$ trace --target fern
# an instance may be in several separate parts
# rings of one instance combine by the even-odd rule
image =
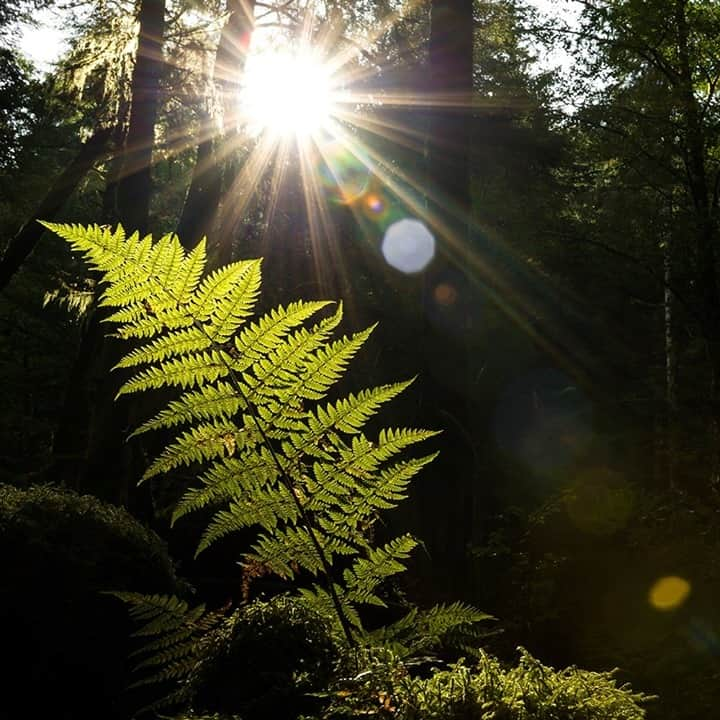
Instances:
[[[141,482],[188,465],[197,470],[199,484],[188,489],[174,508],[173,523],[189,513],[209,507],[215,511],[200,541],[198,554],[226,536],[248,526],[258,528],[257,540],[244,559],[245,564],[259,565],[291,580],[303,571],[318,579],[303,591],[307,599],[334,612],[350,644],[361,630],[358,606],[384,603],[377,591],[385,579],[401,571],[416,541],[405,535],[376,548],[369,539],[380,512],[393,508],[404,498],[409,481],[436,456],[397,460],[402,451],[435,435],[432,431],[408,428],[383,429],[373,441],[364,432],[383,406],[404,391],[413,380],[363,390],[332,400],[326,400],[372,332],[374,326],[348,336],[332,337],[342,318],[342,304],[337,304],[333,313],[316,318],[334,304],[327,302],[295,302],[253,319],[261,281],[260,260],[239,261],[205,275],[206,254],[204,241],[188,254],[174,235],[165,235],[157,241],[118,229],[44,224],[71,244],[103,278],[100,305],[110,309],[106,321],[115,325],[118,337],[134,341],[134,346],[116,366],[131,371],[117,395],[170,387],[179,388],[180,394],[132,434],[169,429],[176,435],[150,464]],[[171,645],[156,657],[167,672],[183,674],[194,656]],[[180,624],[173,631],[180,637],[199,620],[182,604],[174,608],[168,599],[161,610]],[[142,620],[150,610],[134,597],[133,613]],[[332,571],[340,558],[345,570],[340,578]],[[161,621],[148,614],[148,622]]]
[[[476,656],[481,652],[479,647],[481,640],[492,633],[485,630],[486,622],[495,618],[461,601],[447,604],[441,604],[425,610],[413,607],[401,619],[390,625],[381,627],[369,633],[367,639],[370,644],[385,647],[402,659],[423,655],[440,647],[459,652],[465,655]]]
[[[130,655],[138,658],[134,670],[143,676],[129,687],[153,684],[170,683],[168,692],[145,709],[155,709],[185,701],[192,697],[195,684],[204,665],[210,661],[224,639],[230,636],[237,619],[237,612],[228,614],[225,610],[207,611],[203,604],[190,609],[187,603],[174,596],[156,595],[144,595],[128,592],[110,592],[128,605],[131,618],[140,626],[132,635],[144,640],[144,644]]]

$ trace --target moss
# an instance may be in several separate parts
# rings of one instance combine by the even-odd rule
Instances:
[[[177,593],[183,592],[162,540],[120,508],[105,504],[95,498],[43,485],[22,489],[0,484],[0,545],[3,549],[5,578],[0,591],[0,615],[5,632],[4,653],[10,659],[3,680],[3,706],[9,716],[39,717],[46,713],[55,718],[123,718],[131,712],[122,693],[128,679],[129,623],[125,609],[117,599],[102,594],[106,589]]]
[[[405,664],[388,652],[371,652],[352,681],[338,681],[332,695],[336,698],[322,718],[334,720],[342,718],[371,716],[396,720],[643,720],[645,713],[643,706],[650,698],[633,692],[626,686],[619,686],[612,674],[587,671],[572,667],[558,671],[541,663],[521,647],[519,663],[507,668],[492,656],[481,651],[475,664],[471,666],[462,661],[445,668],[436,668],[429,677],[412,676],[414,666]]]
[[[279,720],[296,718],[302,712],[308,712],[318,704],[309,694],[322,688],[328,683],[338,651],[332,636],[330,623],[295,598],[280,596],[268,601],[255,601],[243,609],[232,638],[224,652],[220,654],[204,678],[194,703],[195,708],[204,711],[241,714],[245,720]]]

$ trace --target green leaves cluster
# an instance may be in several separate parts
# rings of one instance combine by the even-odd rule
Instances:
[[[409,480],[435,457],[434,453],[411,459],[399,459],[401,452],[437,433],[415,428],[385,428],[372,440],[363,431],[383,405],[399,395],[412,381],[382,385],[332,400],[326,399],[374,328],[338,338],[332,337],[342,318],[342,305],[325,302],[296,302],[251,320],[261,282],[260,260],[239,261],[206,274],[205,242],[186,253],[175,235],[167,235],[156,241],[104,227],[46,224],[102,274],[104,288],[99,304],[111,310],[106,322],[114,323],[118,337],[133,341],[133,347],[117,365],[132,372],[120,388],[119,395],[170,387],[178,389],[180,395],[133,433],[170,428],[176,436],[152,462],[142,481],[191,465],[199,474],[199,483],[184,494],[173,511],[173,522],[192,512],[211,506],[215,511],[199,542],[198,553],[232,532],[249,527],[259,528],[258,537],[244,561],[291,580],[303,572],[318,579],[302,592],[318,609],[335,613],[349,641],[361,628],[357,607],[363,604],[384,605],[378,590],[383,581],[401,571],[417,541],[406,534],[376,548],[369,538],[380,511],[392,508],[405,497]],[[340,578],[331,570],[341,558],[346,569]]]
[[[443,669],[435,669],[429,677],[413,677],[408,670],[408,666],[391,653],[383,652],[368,656],[365,670],[336,688],[333,701],[323,717],[329,719],[363,717],[368,715],[399,720],[599,720],[643,720],[646,715],[643,705],[654,698],[631,690],[629,686],[619,686],[612,673],[586,671],[573,667],[558,671],[541,663],[523,648],[519,648],[520,660],[514,667],[506,668],[496,658],[479,651],[476,665],[470,666],[461,661]]]
[[[237,611],[228,614],[224,608],[216,611],[207,611],[204,604],[193,607],[175,596],[142,594],[131,592],[112,593],[128,605],[130,616],[139,626],[132,636],[143,640],[142,645],[130,655],[137,658],[135,670],[142,673],[141,679],[134,682],[130,687],[154,684],[170,683],[168,692],[145,709],[152,709],[183,702],[190,699],[195,691],[195,686],[204,666],[211,662],[226,639],[230,637],[238,617]]]

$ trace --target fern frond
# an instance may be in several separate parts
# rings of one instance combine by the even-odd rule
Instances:
[[[281,342],[264,357],[260,357],[244,375],[247,379],[252,376],[256,378],[255,382],[248,380],[248,384],[252,387],[278,386],[283,389],[288,388],[295,382],[299,368],[304,366],[307,357],[311,357],[317,348],[322,346],[339,324],[343,316],[343,304],[338,302],[336,312],[331,316],[324,318],[309,330],[301,327]],[[234,366],[234,370],[241,371],[248,370],[245,359],[241,358]]]
[[[335,618],[336,631],[341,635],[343,629],[337,623],[337,616],[332,597],[326,589],[316,584],[310,588],[301,588],[298,592],[308,606],[309,607],[324,617]],[[362,632],[362,623],[359,615],[353,605],[346,600],[345,595],[345,589],[340,585],[336,583],[332,586],[336,596],[339,600],[346,617],[352,627],[357,631]]]
[[[178,502],[172,516],[172,523],[190,512],[196,511],[222,500],[231,500],[239,496],[248,489],[273,483],[278,478],[279,470],[272,456],[265,447],[245,450],[238,458],[224,458],[214,463],[201,477],[202,487],[189,489]]]
[[[307,532],[300,528],[292,528],[277,529],[272,534],[262,533],[253,545],[253,552],[247,555],[248,559],[265,565],[281,578],[288,579],[294,578],[299,568],[304,568],[316,576],[323,570],[323,562],[318,553]]]
[[[179,399],[170,402],[167,408],[159,412],[155,417],[141,425],[130,437],[161,428],[168,428],[198,420],[209,420],[216,419],[227,420],[235,416],[245,405],[244,401],[239,397],[237,391],[229,382],[219,382],[215,385],[205,385],[194,391],[185,392]]]
[[[247,527],[257,525],[269,531],[273,531],[282,523],[289,523],[295,525],[299,519],[299,511],[289,492],[284,486],[280,485],[273,490],[265,489],[254,494],[247,493],[231,502],[227,509],[216,513],[203,533],[195,557],[223,537]]]
[[[381,503],[389,504],[395,507],[405,496],[405,492],[410,480],[427,465],[435,459],[440,453],[436,452],[422,457],[399,462],[381,471],[379,476],[369,487],[363,498],[364,503],[370,507],[382,508]]]
[[[206,332],[211,342],[221,344],[232,338],[245,319],[250,316],[258,296],[261,281],[260,264],[259,260],[236,263],[241,271],[234,275],[234,281],[230,288],[221,296],[214,299],[215,307],[209,318]]]
[[[102,274],[101,304],[109,310],[105,321],[114,324],[118,337],[137,341],[116,367],[132,369],[132,376],[121,386],[118,395],[174,387],[178,394],[132,434],[170,428],[175,435],[149,466],[140,482],[183,466],[197,466],[200,484],[186,490],[172,512],[172,523],[191,512],[210,507],[214,513],[201,538],[198,553],[230,533],[252,526],[262,529],[245,561],[260,563],[286,579],[305,571],[323,577],[327,587],[309,591],[319,604],[331,605],[351,643],[350,625],[360,628],[356,606],[363,603],[383,604],[377,590],[382,581],[403,569],[403,563],[416,541],[406,535],[376,549],[371,542],[372,528],[381,511],[393,508],[406,494],[408,483],[436,454],[397,461],[398,454],[437,433],[414,429],[385,429],[373,443],[362,432],[383,406],[407,388],[413,380],[368,389],[326,400],[376,326],[335,340],[334,334],[343,316],[343,305],[316,320],[330,301],[300,301],[276,308],[259,318],[251,319],[261,283],[261,260],[240,260],[203,276],[206,266],[205,240],[186,253],[175,235],[153,238],[95,226],[47,224]],[[149,639],[144,669],[161,668],[165,678],[182,678],[194,660],[193,652],[178,649],[197,635],[207,616],[202,608],[193,611],[179,601],[156,597],[154,601],[128,598]],[[341,555],[349,566],[340,582],[334,576],[332,564]]]
[[[205,322],[218,312],[220,318],[228,317],[227,313],[231,313],[231,309],[227,307],[226,297],[233,292],[238,284],[254,276],[259,284],[260,261],[255,259],[250,261],[238,261],[216,270],[204,278],[191,298],[186,311],[199,322]],[[234,302],[238,301],[237,295]]]
[[[156,709],[191,697],[202,666],[210,657],[219,636],[226,635],[237,619],[237,613],[227,614],[226,610],[207,611],[203,604],[192,608],[184,601],[175,596],[159,595],[145,595],[129,592],[109,592],[127,604],[130,616],[139,626],[133,633],[133,637],[142,638],[145,642],[131,654],[138,659],[133,670],[142,676],[130,685],[131,688],[173,681],[171,690],[145,709]]]
[[[297,301],[284,308],[280,306],[272,310],[257,321],[252,323],[243,329],[234,339],[235,347],[242,360],[235,365],[235,370],[244,371],[253,363],[263,358],[270,353],[276,350],[280,341],[284,339],[291,330],[299,326],[320,310],[332,304],[330,301],[317,301],[311,302]]]
[[[376,323],[365,330],[333,342],[321,347],[299,370],[294,382],[286,389],[291,396],[296,395],[309,400],[321,400],[332,386],[338,382],[344,373],[350,361],[362,346],[375,328]]]
[[[206,239],[202,238],[192,251],[184,259],[180,271],[167,279],[168,292],[181,307],[189,304],[199,284],[206,265]]]
[[[309,436],[298,438],[299,446],[322,437],[331,429],[351,434],[359,432],[370,418],[376,413],[380,406],[396,397],[411,384],[413,380],[390,384],[362,391],[356,395],[351,394],[340,400],[317,409],[316,413],[310,415],[308,419],[309,431]]]
[[[396,622],[369,633],[369,638],[374,642],[381,644],[391,644],[400,650],[402,655],[415,655],[435,649],[441,646],[450,646],[473,655],[477,650],[479,641],[490,633],[483,628],[487,622],[495,618],[463,602],[455,602],[448,604],[440,604],[425,610],[413,608],[402,618]]]
[[[168,332],[151,342],[134,350],[117,363],[115,367],[120,368],[154,363],[178,356],[207,350],[213,345],[204,332],[196,327],[192,326]]]
[[[381,547],[372,549],[368,552],[367,557],[357,559],[349,569],[345,570],[344,577],[348,599],[355,603],[366,603],[385,607],[385,603],[375,594],[376,589],[386,579],[405,570],[405,566],[402,561],[406,560],[417,545],[417,541],[409,533],[392,540]]]
[[[223,353],[212,350],[200,352],[190,356],[166,361],[142,371],[122,385],[117,396],[170,386],[180,386],[184,388],[198,386],[208,382],[213,382],[229,374],[228,359]]]
[[[175,443],[168,446],[163,452],[150,466],[143,476],[141,482],[161,474],[166,473],[177,467],[199,463],[219,457],[232,455],[237,447],[242,443],[242,431],[233,423],[229,421],[216,421],[201,424],[181,434]]]
[[[377,471],[382,464],[412,445],[431,438],[438,435],[440,431],[434,431],[414,429],[404,429],[388,430],[382,429],[379,434],[377,442],[372,442],[362,434],[354,436],[350,442],[350,446],[339,450],[340,461],[337,465],[337,470],[358,477],[366,477]]]
[[[119,326],[115,334],[122,339],[143,339],[147,340],[155,337],[167,330],[192,327],[194,323],[192,317],[183,314],[179,315],[172,311],[148,308],[143,304],[143,314],[135,320],[129,321]]]

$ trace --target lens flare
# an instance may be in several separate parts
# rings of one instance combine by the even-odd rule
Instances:
[[[458,292],[455,286],[449,283],[441,282],[435,288],[433,294],[435,300],[439,305],[447,307],[455,304],[458,299]]]
[[[385,210],[386,204],[378,194],[374,193],[370,193],[363,199],[363,206],[369,216],[380,216],[383,212]]]
[[[337,204],[352,204],[364,196],[367,191],[370,180],[370,171],[367,163],[357,156],[351,150],[338,140],[331,140],[318,143],[321,158],[318,170],[322,185],[325,189],[329,200]]]
[[[656,609],[660,611],[670,611],[679,608],[687,599],[691,591],[691,587],[689,582],[683,578],[678,576],[667,576],[661,578],[654,583],[649,592],[648,598],[651,605]]]
[[[382,242],[382,253],[388,264],[404,273],[409,274],[420,272],[426,268],[433,258],[435,253],[435,239],[424,223],[418,220],[405,218],[394,223],[387,229]]]

